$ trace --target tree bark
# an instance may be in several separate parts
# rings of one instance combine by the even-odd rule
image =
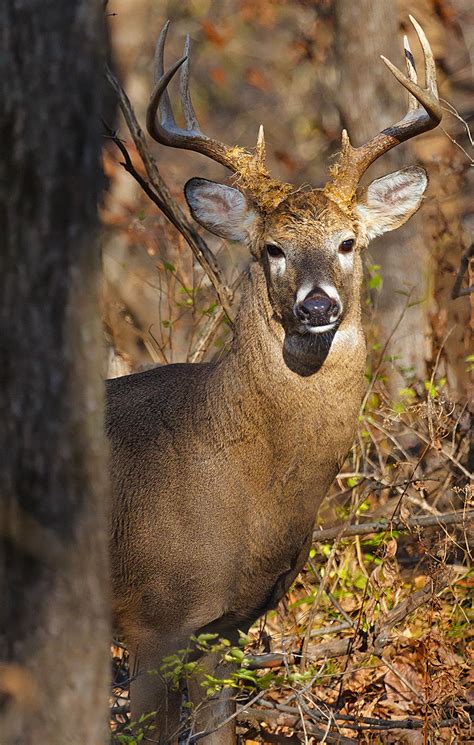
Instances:
[[[339,106],[344,125],[348,130],[352,144],[356,146],[365,142],[378,132],[399,120],[406,110],[407,100],[406,93],[392,76],[380,59],[382,53],[402,70],[406,68],[402,55],[402,39],[399,31],[397,7],[393,0],[336,0],[336,53],[340,66]],[[404,387],[404,380],[399,370],[420,380],[426,376],[426,361],[429,354],[428,311],[428,282],[430,270],[429,254],[423,237],[420,215],[416,215],[403,228],[374,241],[369,250],[374,262],[380,265],[383,284],[381,293],[376,303],[381,345],[391,335],[402,313],[403,318],[392,338],[387,353],[395,357],[394,365],[386,368],[390,392],[396,396],[399,388]],[[370,169],[370,180],[413,163],[408,145],[402,145],[389,153]],[[422,75],[423,67],[418,49],[413,45],[416,59],[420,60],[418,71]],[[409,294],[409,307],[403,312]]]
[[[107,491],[101,373],[102,354],[99,306],[100,254],[97,242],[97,200],[102,183],[99,166],[104,34],[101,0],[5,0],[0,6],[3,85],[1,136],[2,150],[0,210],[5,242],[0,253],[0,332],[1,338],[0,439],[0,745],[29,745],[33,743],[93,745],[107,741],[108,627]]]

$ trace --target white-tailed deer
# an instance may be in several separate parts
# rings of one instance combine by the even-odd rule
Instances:
[[[394,146],[436,126],[441,119],[432,51],[420,26],[412,19],[424,52],[425,88],[418,84],[410,50],[406,42],[407,77],[384,58],[385,63],[409,94],[409,108],[402,120],[355,149],[344,131],[341,154],[324,189],[302,191],[272,179],[265,168],[265,151],[262,131],[254,153],[210,139],[200,131],[188,92],[188,53],[164,73],[163,54],[167,25],[161,33],[156,54],[157,81],[149,105],[147,124],[151,136],[163,145],[194,150],[229,168],[235,175],[235,188],[196,178],[186,184],[185,195],[194,219],[216,235],[247,243],[252,259],[243,291],[231,351],[216,364],[173,364],[108,382],[108,430],[112,448],[113,510],[112,556],[115,615],[128,643],[137,675],[131,686],[132,718],[156,710],[156,730],[150,739],[174,740],[179,729],[180,691],[169,690],[159,672],[162,658],[188,645],[190,636],[212,631],[232,640],[281,599],[307,559],[317,511],[352,444],[361,399],[366,352],[361,317],[362,252],[371,238],[401,226],[419,207],[428,181],[423,169],[413,166],[385,176],[358,191],[359,180],[370,164]],[[198,710],[195,731],[212,732],[205,742],[232,742],[232,724],[217,728],[232,710],[224,697],[204,703]],[[176,125],[166,87],[180,66],[185,129]],[[197,681],[188,685],[193,700],[200,699]]]

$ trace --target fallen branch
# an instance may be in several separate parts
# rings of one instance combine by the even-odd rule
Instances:
[[[282,712],[275,710],[246,709],[244,707],[237,712],[237,721],[254,722],[265,722],[279,726],[284,726],[295,731],[299,734],[304,734],[300,727],[296,727],[301,720],[301,716],[298,709],[294,709],[295,713],[294,715],[283,714]],[[305,722],[305,727],[307,734],[320,739],[324,742],[333,743],[336,745],[354,745],[354,740],[350,739],[338,734],[332,734],[325,730]]]
[[[250,669],[256,669],[277,668],[286,665],[291,665],[296,664],[296,660],[300,660],[301,654],[277,653],[271,653],[259,655],[246,655],[245,659],[246,665]],[[347,654],[352,638],[342,639],[316,645],[310,648],[310,653],[309,657],[311,661],[324,660],[335,657],[340,657]]]
[[[156,163],[147,146],[144,134],[139,124],[129,98],[110,69],[106,67],[105,74],[118,99],[119,105],[135,145],[143,163],[148,180],[147,182],[135,169],[125,146],[116,135],[109,130],[109,135],[114,142],[118,146],[124,157],[123,167],[136,180],[147,195],[160,209],[183,236],[190,247],[196,259],[209,279],[228,318],[232,320],[232,309],[233,293],[224,280],[221,270],[213,253],[173,198],[166,184],[159,173]]]
[[[399,518],[389,519],[387,518],[376,521],[346,526],[347,527],[338,526],[326,529],[316,529],[313,534],[313,538],[315,542],[326,542],[338,538],[394,531],[408,531],[412,528],[423,527],[431,527],[435,526],[444,527],[450,525],[466,525],[474,522],[474,510],[449,512],[441,515],[416,516],[403,521]]]
[[[424,719],[407,718],[400,720],[388,720],[371,717],[366,717],[340,714],[336,712],[320,713],[304,704],[303,708],[304,713],[314,721],[332,728],[338,722],[340,727],[360,732],[399,730],[415,730],[422,729],[427,723]],[[237,720],[242,721],[251,721],[266,722],[280,726],[285,726],[294,730],[301,718],[299,708],[276,704],[271,708],[266,710],[242,707],[237,713]],[[316,736],[326,735],[325,742],[352,743],[355,741],[338,734],[332,734],[306,724],[307,733]],[[432,719],[428,724],[439,729],[465,723],[462,719],[452,718],[440,720]]]

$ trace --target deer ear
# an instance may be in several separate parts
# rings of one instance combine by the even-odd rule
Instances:
[[[360,224],[361,231],[365,236],[367,241],[388,231],[394,230],[404,224],[418,209],[428,182],[425,170],[416,166],[412,166],[387,175],[374,181],[366,188],[358,193],[356,209]]]
[[[249,229],[256,215],[253,209],[249,206],[245,197],[239,190],[201,178],[194,178],[186,183],[184,190],[185,196],[193,218],[201,225],[211,232],[223,238],[240,241],[244,241],[248,236]]]

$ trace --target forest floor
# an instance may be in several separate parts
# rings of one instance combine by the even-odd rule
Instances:
[[[422,396],[413,388],[405,390],[405,400],[394,409],[384,405],[376,386],[368,391],[360,420],[358,438],[317,520],[334,528],[317,529],[307,565],[281,604],[253,627],[238,649],[215,638],[199,638],[202,648],[222,649],[222,654],[236,662],[236,671],[224,681],[208,679],[208,695],[214,694],[223,683],[235,689],[237,730],[242,743],[262,742],[393,743],[424,744],[474,742],[471,720],[474,698],[472,690],[472,611],[474,576],[470,570],[469,525],[472,521],[472,495],[467,467],[469,419],[466,407],[454,406],[443,399],[443,382],[429,381]],[[143,737],[144,722],[129,726],[127,711],[127,654],[122,646],[112,646],[115,677],[111,706],[111,726],[114,742],[133,744]],[[182,682],[187,673],[179,654],[169,665],[167,674]],[[192,710],[183,726],[183,741],[192,742],[187,732],[193,716]]]

